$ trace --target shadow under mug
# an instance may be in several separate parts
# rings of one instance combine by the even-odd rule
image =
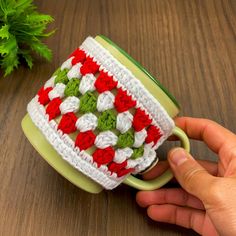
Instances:
[[[76,169],[63,159],[49,143],[39,129],[35,126],[30,117],[27,113],[22,121],[22,128],[29,141],[42,157],[59,173],[72,183],[82,189],[91,193],[98,193],[102,191],[103,187]],[[174,97],[151,75],[137,62],[124,51],[109,39],[102,35],[98,35],[94,39],[107,50],[109,51],[111,55],[132,72],[132,73],[158,101],[166,111],[171,118],[174,118],[179,112],[180,107]],[[152,180],[147,181],[139,179],[132,175],[130,175],[122,182],[139,190],[153,190],[161,187],[169,181],[170,181],[173,176],[172,172],[169,169],[160,176]],[[189,152],[190,150],[189,140],[185,133],[179,127],[174,127],[171,133],[180,139],[182,147]]]

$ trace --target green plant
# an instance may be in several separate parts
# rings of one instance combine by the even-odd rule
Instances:
[[[51,50],[43,43],[40,41],[44,38],[48,37],[54,33],[54,31],[48,32],[50,33],[45,33],[48,24],[52,22],[53,18],[49,15],[41,14],[36,11],[36,6],[34,5],[32,0],[0,0],[0,66],[5,72],[4,76],[10,74],[14,69],[18,67],[20,58],[24,60],[31,69],[33,65],[32,51],[33,51],[42,57],[48,60],[51,60],[52,54]]]

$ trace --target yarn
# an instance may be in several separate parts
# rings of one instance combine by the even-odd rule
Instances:
[[[46,114],[48,114],[49,118],[49,122],[52,118],[53,119],[59,115],[60,115],[60,107],[59,109],[61,102],[62,104],[62,100],[58,97],[56,98],[55,98],[52,100],[51,100],[46,109]]]
[[[79,90],[79,88],[80,80],[76,78],[72,78],[67,84],[64,92],[65,96],[73,96],[78,97],[80,93]]]
[[[107,110],[103,112],[102,113],[98,118],[98,126],[97,126],[101,131],[105,131],[113,129],[116,127],[116,116],[112,110]]]
[[[147,136],[145,140],[146,143],[154,142],[154,146],[156,144],[159,139],[160,139],[162,135],[160,131],[160,129],[153,125],[151,125],[147,130]]]
[[[72,60],[72,65],[74,65],[78,63],[83,63],[86,58],[86,55],[84,51],[78,48],[68,57],[74,57]]]
[[[58,126],[58,129],[62,130],[64,134],[65,133],[68,134],[76,131],[76,126],[75,126],[77,119],[76,115],[72,112],[71,112],[64,114],[62,117]]]
[[[144,111],[139,108],[137,108],[133,118],[133,126],[136,131],[140,131],[144,128],[151,124],[152,120],[149,117],[145,112],[146,111]]]
[[[143,156],[144,150],[144,146],[142,145],[141,147],[137,148],[133,148],[133,154],[131,156],[132,159],[136,159],[142,156]]]
[[[46,105],[50,100],[48,95],[49,93],[53,88],[51,87],[47,87],[46,90],[43,86],[38,92],[39,93],[37,93],[39,97],[38,98],[38,102],[43,105]]]
[[[98,165],[99,168],[101,165],[110,163],[112,161],[115,154],[115,152],[113,148],[112,147],[108,147],[104,149],[96,149],[92,156],[93,156],[93,159]]]
[[[95,82],[95,86],[98,92],[101,93],[106,92],[104,91],[109,91],[116,87],[117,85],[117,81],[114,81],[113,77],[108,75],[109,74],[103,71],[101,71]]]
[[[68,81],[67,74],[69,70],[69,69],[66,68],[62,70],[58,70],[56,73],[56,77],[57,76],[55,79],[55,84],[60,83],[67,84],[69,80]]]
[[[117,94],[115,98],[114,106],[115,106],[118,112],[123,112],[128,110],[136,105],[136,101],[132,100],[132,97],[126,93],[128,92],[126,91],[125,91],[120,88],[119,87]]]
[[[79,147],[80,150],[85,150],[89,148],[93,145],[96,138],[95,134],[90,130],[91,131],[81,132],[79,133],[76,138],[75,142],[75,146]]]
[[[98,71],[99,67],[99,66],[96,62],[95,63],[91,57],[87,57],[83,65],[80,70],[81,74],[84,75],[90,73],[94,74]]]
[[[134,135],[132,131],[130,130],[124,133],[125,134],[120,134],[118,137],[117,146],[121,148],[130,147],[133,145],[134,141]]]
[[[91,92],[86,92],[82,97],[81,95],[80,102],[80,111],[83,113],[93,112],[96,111],[96,107],[97,99],[95,95]]]

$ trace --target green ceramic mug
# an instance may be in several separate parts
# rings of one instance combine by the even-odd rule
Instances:
[[[37,151],[51,166],[72,183],[84,190],[93,193],[99,193],[103,188],[112,189],[122,183],[141,190],[154,190],[166,184],[173,176],[170,170],[153,180],[146,181],[136,178],[135,174],[145,172],[153,167],[158,160],[154,154],[156,149],[172,134],[180,139],[182,147],[189,151],[190,147],[188,138],[182,130],[174,125],[173,119],[179,112],[179,106],[175,98],[153,77],[137,62],[105,36],[99,35],[94,38],[88,37],[83,43],[55,73],[28,105],[28,112],[22,121],[22,128],[26,136]]]

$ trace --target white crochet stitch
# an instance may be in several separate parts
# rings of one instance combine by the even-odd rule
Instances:
[[[78,64],[73,65],[71,69],[68,71],[67,76],[69,80],[73,78],[79,78],[77,79],[81,78],[81,76],[80,69],[82,65],[81,63],[76,63]]]
[[[72,57],[66,60],[66,61],[62,63],[61,68],[61,70],[67,69],[71,69],[72,65],[72,61],[74,57]]]
[[[144,151],[143,156],[137,159],[140,162],[139,165],[136,166],[135,173],[136,173],[140,172],[144,170],[154,162],[154,161],[157,157],[156,158],[156,153],[154,149],[152,148],[150,144],[145,144],[144,147]]]
[[[110,146],[114,146],[117,142],[118,138],[113,132],[109,131],[103,131],[105,132],[100,132],[96,137],[95,141],[95,145],[99,148],[103,149],[106,148]]]
[[[50,100],[51,100],[58,97],[61,98],[65,97],[64,96],[64,92],[66,85],[62,83],[57,83],[54,88],[50,91],[48,95]]]
[[[60,104],[59,108],[62,114],[65,114],[69,112],[77,112],[79,108],[80,101],[79,98],[78,98],[74,96],[70,96],[68,97]]]
[[[133,159],[129,159],[127,160],[127,164],[126,169],[132,168],[136,168],[139,164],[141,164],[142,161],[144,161],[140,158],[136,159],[135,160]]]
[[[95,84],[96,78],[93,74],[87,74],[83,76],[80,83],[79,88],[79,90],[81,94],[85,94],[88,91],[94,91],[95,89],[94,82]]]
[[[133,152],[133,150],[131,148],[127,147],[122,149],[118,149],[115,151],[115,155],[113,161],[117,163],[121,163],[127,159],[130,158]]]
[[[174,123],[160,103],[155,99],[143,85],[140,81],[136,79],[134,75],[124,66],[117,60],[103,47],[94,39],[92,37],[88,37],[83,43],[81,47],[86,53],[89,56],[93,57],[97,62],[102,70],[108,71],[112,74],[114,79],[118,81],[118,87],[121,86],[123,90],[126,90],[128,94],[132,96],[137,102],[137,107],[139,107],[143,110],[148,114],[149,114],[152,119],[155,126],[159,125],[163,133],[163,137],[159,141],[155,147],[157,147],[162,144],[162,143],[171,133],[174,127]]]
[[[141,146],[144,142],[147,136],[147,132],[146,129],[141,129],[143,130],[134,133],[134,142],[133,147],[136,147],[137,148]]]
[[[102,93],[98,96],[97,103],[97,110],[100,112],[110,109],[112,109],[114,107],[114,103],[115,97],[110,91],[106,91]]]
[[[54,87],[55,83],[54,85],[56,76],[52,76],[49,80],[48,79],[44,85],[44,88],[53,87]]]
[[[77,120],[75,126],[76,124],[77,129],[81,131],[81,132],[85,132],[89,130],[94,130],[97,126],[97,118],[94,114],[90,113],[86,113]]]
[[[129,130],[132,126],[133,119],[133,115],[128,111],[124,111],[126,112],[118,113],[116,121],[116,129],[118,129],[122,134]]]

